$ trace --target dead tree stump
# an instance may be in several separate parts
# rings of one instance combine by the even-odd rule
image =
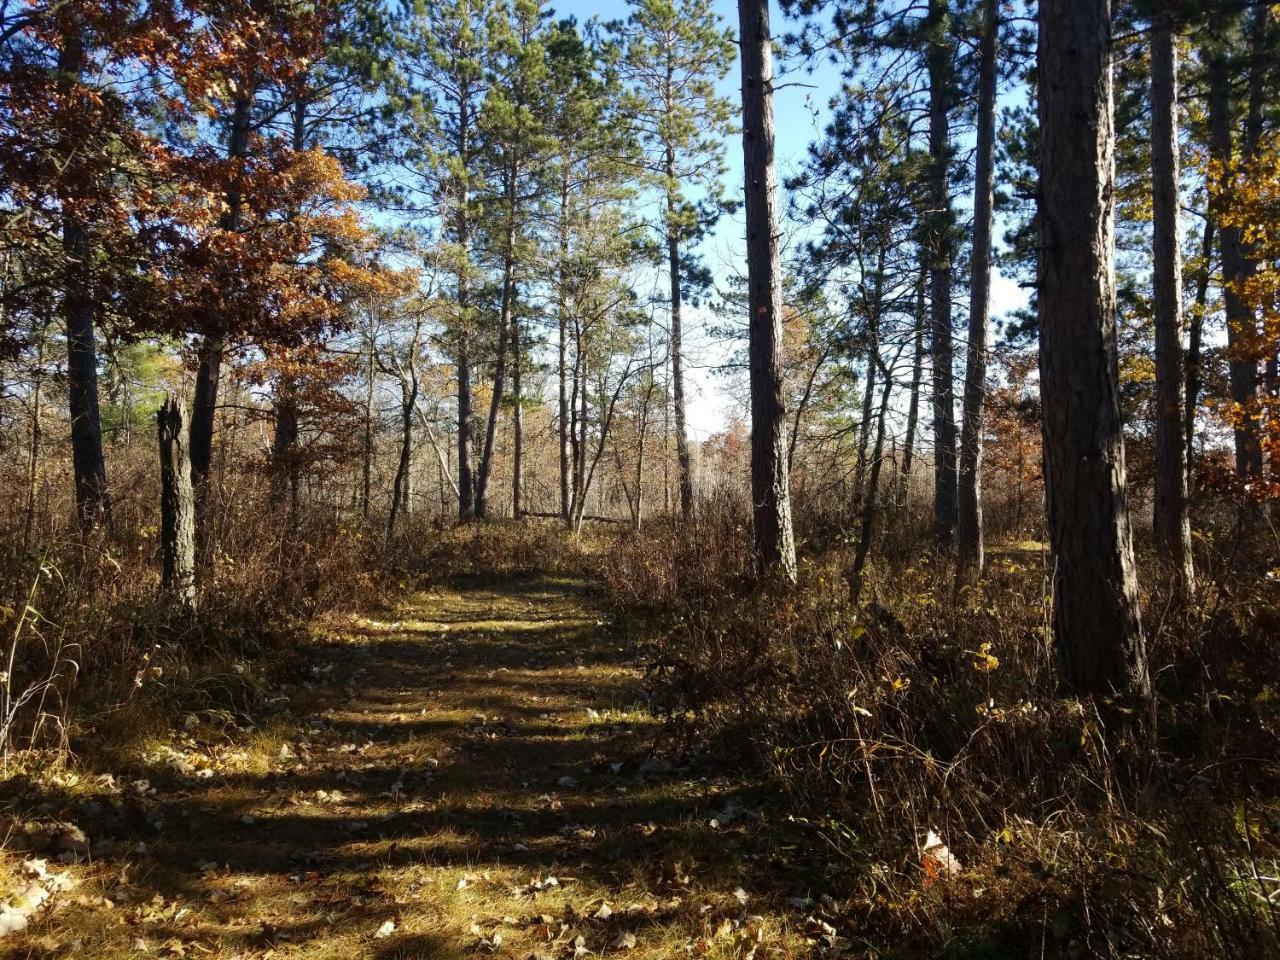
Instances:
[[[161,474],[161,540],[164,589],[186,606],[194,608],[196,596],[195,573],[195,508],[186,410],[180,399],[167,396],[157,413]]]

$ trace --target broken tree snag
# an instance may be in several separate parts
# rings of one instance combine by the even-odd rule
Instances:
[[[195,510],[186,409],[179,399],[166,397],[157,414],[160,457],[162,579],[163,587],[185,606],[193,607],[195,603]]]

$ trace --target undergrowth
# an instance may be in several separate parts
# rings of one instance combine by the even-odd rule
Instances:
[[[773,779],[810,841],[841,867],[850,935],[896,956],[1077,957],[1255,957],[1280,955],[1280,652],[1274,644],[1280,598],[1266,577],[1210,575],[1193,609],[1181,609],[1160,594],[1145,597],[1156,699],[1150,713],[1130,705],[1062,697],[1054,684],[1046,561],[1033,543],[994,552],[981,587],[956,597],[948,564],[938,556],[880,561],[856,607],[845,584],[849,550],[838,543],[805,555],[796,589],[755,581],[741,520],[719,514],[685,529],[621,541],[599,567],[620,618],[631,636],[652,644],[649,692],[675,747],[736,764],[751,763]]]

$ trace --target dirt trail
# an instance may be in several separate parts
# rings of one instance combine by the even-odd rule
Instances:
[[[143,768],[115,778],[85,774],[66,783],[64,793],[29,791],[22,805],[47,819],[81,824],[93,855],[69,869],[81,884],[19,938],[0,943],[16,956],[87,956],[394,958],[633,956],[761,957],[802,955],[806,942],[768,905],[804,891],[785,863],[786,851],[757,846],[760,808],[733,780],[703,777],[652,756],[654,722],[644,709],[639,671],[605,626],[583,583],[541,577],[507,584],[427,591],[383,616],[353,619],[307,651],[310,680],[295,685],[285,718],[249,734],[215,728],[194,714],[185,738],[151,747]]]

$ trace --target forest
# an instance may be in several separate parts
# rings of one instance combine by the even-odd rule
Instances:
[[[957,958],[1280,958],[1280,3],[1251,0],[424,0],[0,0],[0,958],[440,958]]]

